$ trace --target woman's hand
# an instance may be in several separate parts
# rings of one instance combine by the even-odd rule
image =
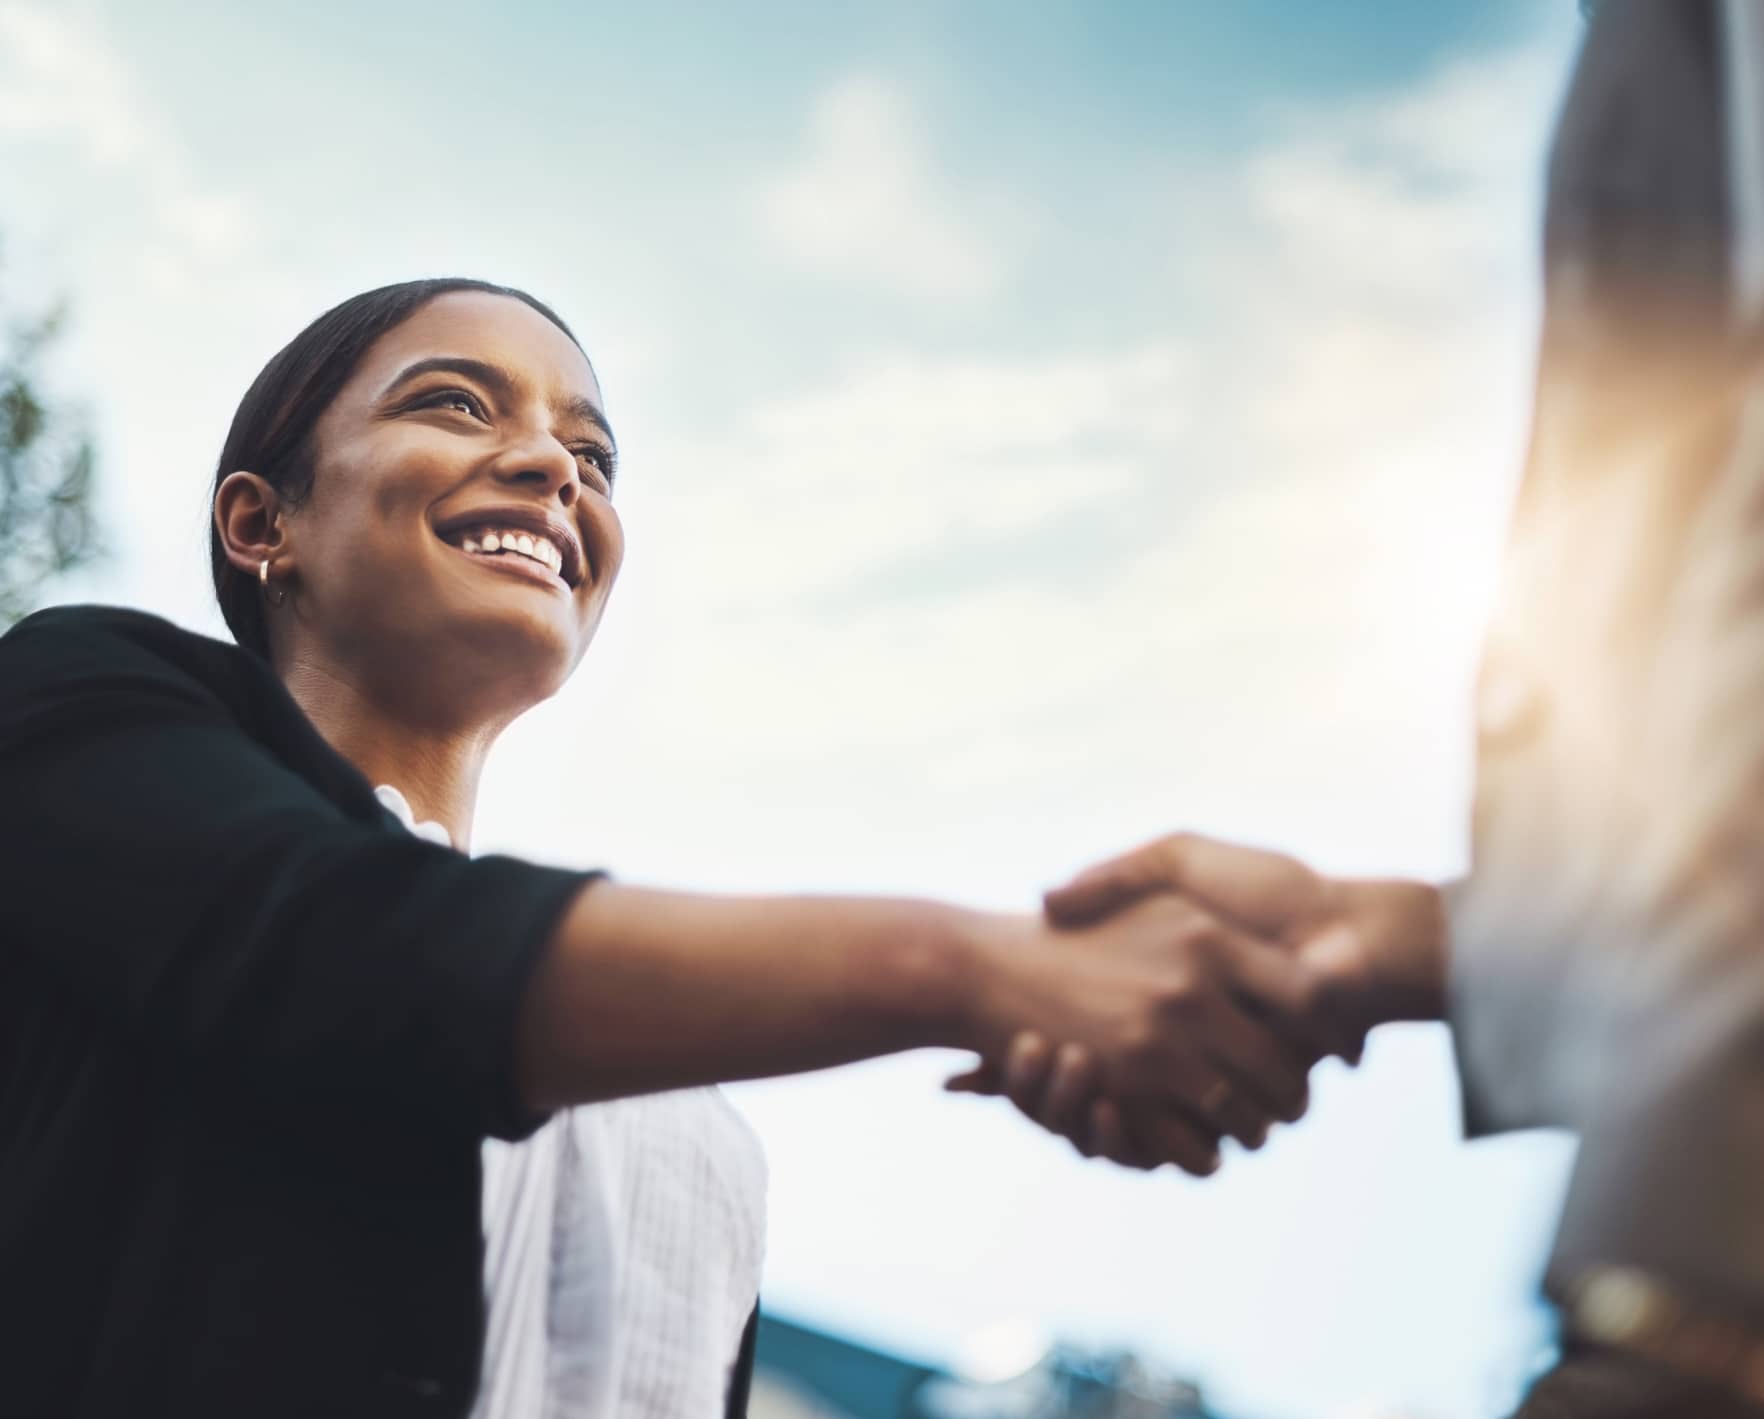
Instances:
[[[1089,923],[1068,925],[993,917],[989,937],[983,937],[972,1043],[988,1063],[949,1086],[972,1092],[1008,1092],[1023,1112],[1092,1154],[1144,1169],[1169,1161],[1200,1176],[1217,1169],[1219,1139],[1227,1135],[1257,1147],[1273,1122],[1300,1118],[1308,1102],[1307,1071],[1329,1046],[1317,1026],[1316,982],[1294,955],[1173,894],[1154,894]]]

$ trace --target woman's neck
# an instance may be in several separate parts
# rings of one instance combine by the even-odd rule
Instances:
[[[366,686],[317,662],[298,658],[280,668],[283,683],[326,741],[375,785],[389,784],[405,796],[417,820],[431,819],[445,826],[457,846],[469,843],[479,783],[486,758],[502,726],[416,722],[415,717],[389,707]]]

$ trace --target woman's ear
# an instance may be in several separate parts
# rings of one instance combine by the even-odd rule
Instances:
[[[289,547],[281,525],[280,495],[272,484],[258,474],[237,470],[226,477],[217,488],[214,504],[215,528],[230,564],[246,575],[255,579],[263,562],[269,560],[283,576],[292,570]]]

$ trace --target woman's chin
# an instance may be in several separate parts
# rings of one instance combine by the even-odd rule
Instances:
[[[496,677],[504,681],[511,694],[538,700],[557,692],[578,661],[583,634],[574,605],[562,596],[547,606],[536,596],[521,600],[505,598],[488,599],[464,611],[447,629],[448,657],[461,667],[471,667],[474,677]]]

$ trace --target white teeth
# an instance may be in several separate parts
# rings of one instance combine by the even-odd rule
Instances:
[[[562,550],[548,538],[514,530],[493,530],[483,529],[480,536],[467,535],[462,537],[460,545],[465,552],[480,554],[519,553],[535,561],[560,576],[565,558]]]

